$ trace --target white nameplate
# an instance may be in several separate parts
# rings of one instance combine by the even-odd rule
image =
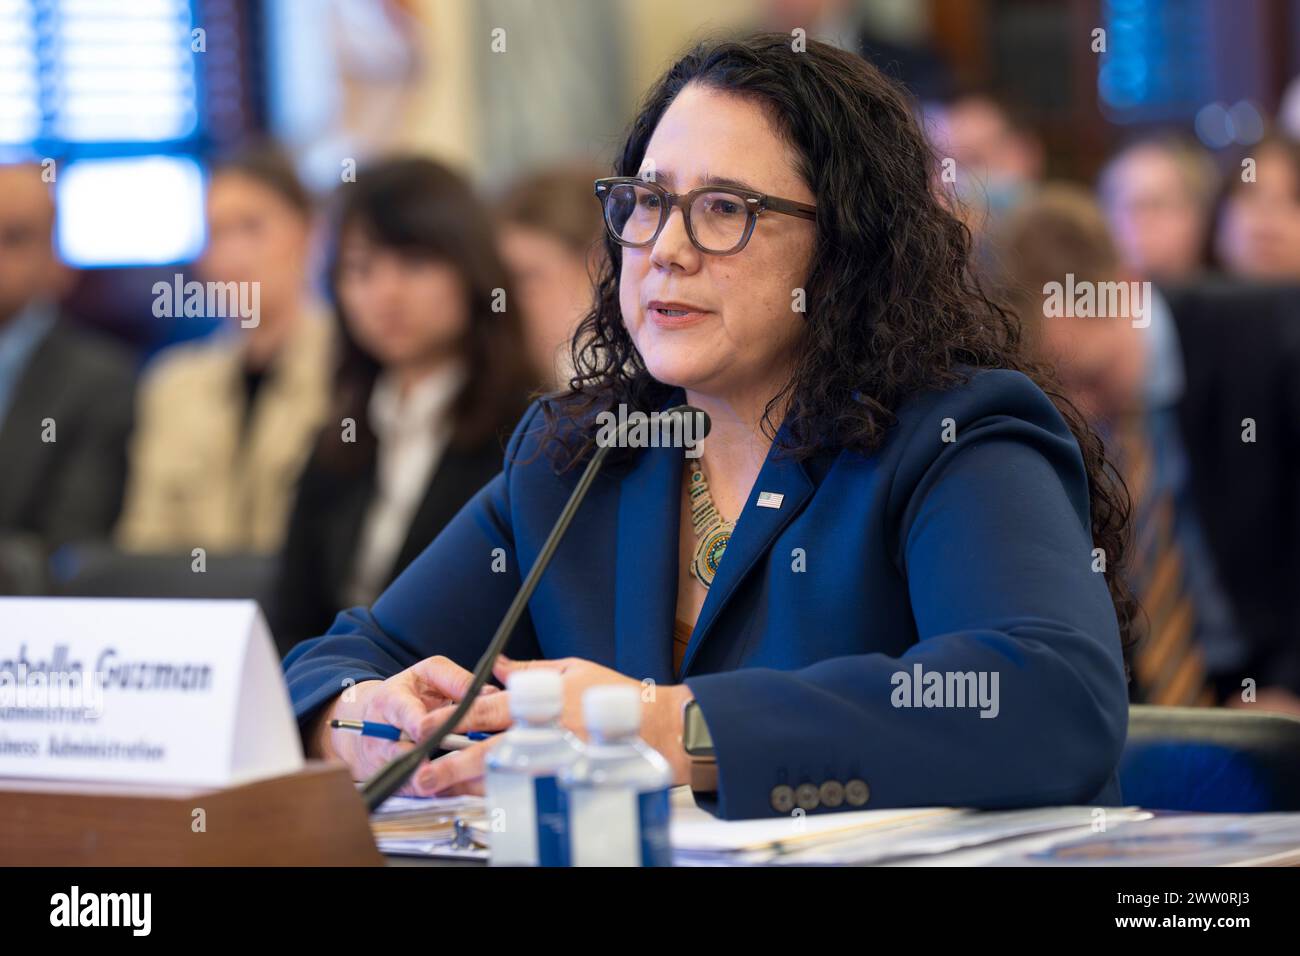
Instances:
[[[295,771],[303,766],[301,743],[273,642],[257,604],[253,601],[47,598],[0,598],[0,777],[99,780],[222,787]]]

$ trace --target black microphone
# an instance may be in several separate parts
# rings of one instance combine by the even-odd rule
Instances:
[[[393,759],[366,782],[361,792],[368,811],[373,812],[405,783],[439,746],[446,735],[458,725],[470,708],[491,674],[496,661],[513,633],[541,577],[611,449],[623,444],[630,420],[624,420],[611,442],[599,444],[541,548],[535,561],[473,672],[473,678],[465,695],[444,723],[410,750]],[[658,414],[682,419],[680,433],[696,442],[706,437],[711,428],[711,420],[703,410],[689,405],[679,405]],[[686,424],[685,416],[693,416],[693,429]]]

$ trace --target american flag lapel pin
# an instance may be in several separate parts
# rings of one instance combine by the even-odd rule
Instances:
[[[758,507],[774,509],[779,509],[783,504],[784,494],[765,491],[759,494],[756,502]]]

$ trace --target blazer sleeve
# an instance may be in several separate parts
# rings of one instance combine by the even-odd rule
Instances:
[[[896,517],[895,563],[905,577],[918,638],[900,657],[871,653],[826,660],[797,671],[750,669],[687,678],[713,738],[720,776],[715,813],[728,818],[773,816],[772,791],[777,785],[862,780],[870,791],[866,809],[938,804],[982,808],[1087,803],[1106,786],[1118,762],[1127,729],[1126,687],[1117,621],[1102,573],[1094,573],[1086,475],[1078,446],[1046,395],[1017,373],[997,373],[1021,379],[1022,385],[998,390],[1003,399],[930,406],[906,436],[889,494]],[[995,706],[986,709],[903,706],[904,678],[914,680],[917,666],[927,673],[985,675]],[[950,414],[959,425],[956,442],[940,443],[941,420]]]
[[[371,608],[355,607],[340,613],[327,633],[297,645],[284,659],[285,674],[296,716],[303,730],[313,722],[321,707],[354,683],[386,679],[427,657],[441,654],[469,669],[475,666],[521,583],[510,516],[510,486],[513,462],[540,406],[535,403],[521,420],[507,446],[503,471],[478,492],[420,555],[390,585]],[[507,646],[507,654],[522,659],[541,657],[540,648],[530,619],[526,613]]]

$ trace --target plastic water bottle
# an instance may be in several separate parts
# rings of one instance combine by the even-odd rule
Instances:
[[[579,759],[562,773],[559,780],[567,803],[570,866],[671,866],[669,835],[669,791],[674,776],[665,758],[638,737],[641,718],[640,689],[632,687],[612,685],[595,687],[584,694],[584,713],[589,739]]]
[[[488,814],[491,865],[567,866],[568,845],[563,799],[558,789],[557,774],[580,757],[582,743],[559,723],[563,702],[561,675],[555,670],[522,670],[510,675],[507,684],[512,725],[486,757],[486,803]]]

